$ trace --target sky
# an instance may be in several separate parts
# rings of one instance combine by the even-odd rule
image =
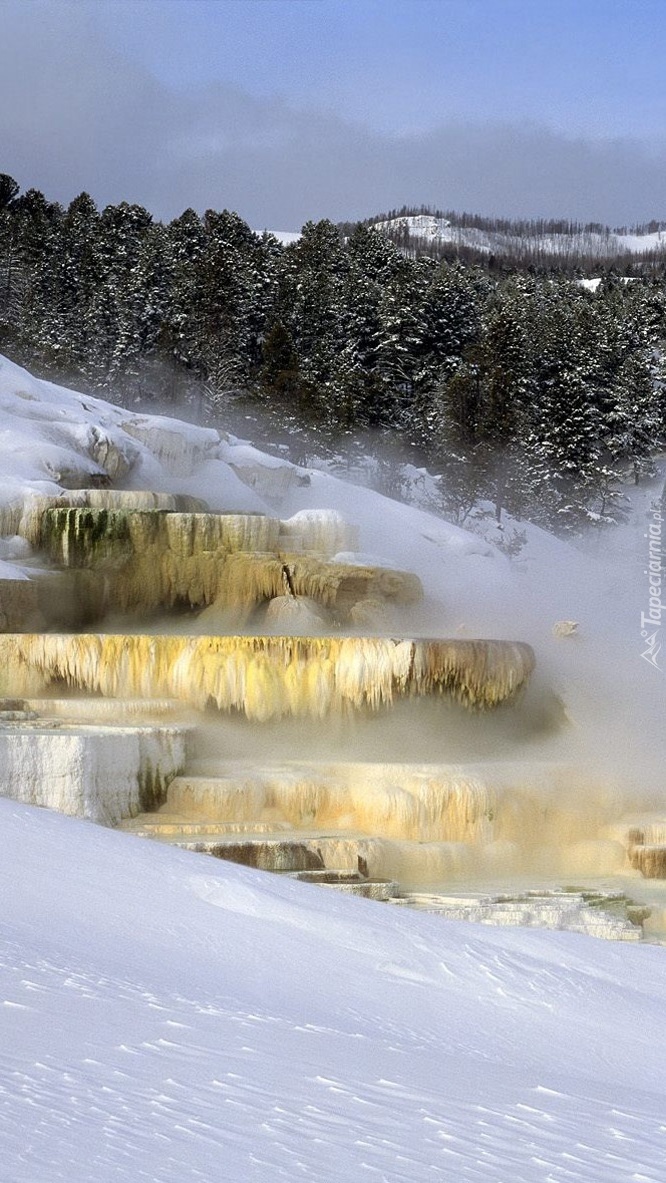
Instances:
[[[125,200],[143,203],[159,218],[171,218],[186,208],[234,208],[255,228],[298,229],[306,219],[363,217],[409,203],[502,216],[556,216],[621,225],[666,218],[666,89],[663,78],[666,43],[665,0],[0,0],[0,170],[66,204],[85,188],[100,205]]]

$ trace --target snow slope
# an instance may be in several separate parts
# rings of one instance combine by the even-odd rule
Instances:
[[[609,230],[605,233],[586,231],[575,234],[556,234],[512,235],[497,231],[486,231],[471,227],[456,226],[444,218],[421,214],[404,216],[374,223],[376,229],[389,232],[407,234],[414,239],[437,244],[448,244],[472,248],[485,253],[500,253],[504,250],[533,250],[556,255],[578,253],[604,257],[610,257],[625,253],[640,254],[664,250],[666,246],[666,232],[660,231],[649,234],[619,234]]]
[[[40,380],[0,355],[0,511],[30,494],[56,495],[61,489],[88,486],[107,476],[125,488],[150,488],[153,481],[161,490],[191,492],[204,486],[226,509],[264,510],[266,505],[240,482],[231,468],[218,460],[220,441],[218,432],[158,416],[136,415],[103,401]]]
[[[2,930],[0,1032],[0,1176],[15,1183],[224,1180],[246,1183],[301,1179],[345,1183],[351,1178],[422,1183],[424,1179],[498,1183],[657,1183],[664,1178],[666,1087],[660,1034],[666,998],[663,949],[606,944],[571,935],[484,929],[409,913],[147,843],[79,821],[0,801]]]
[[[9,1183],[105,1183],[113,1181],[271,1183],[275,1180],[500,1183],[663,1183],[666,1157],[666,1078],[660,1037],[666,1000],[665,949],[601,942],[570,934],[482,928],[348,897],[152,843],[0,798],[0,1179]],[[422,632],[506,635],[534,641],[543,678],[559,685],[579,724],[565,739],[574,745],[596,720],[609,759],[627,758],[644,784],[646,750],[659,772],[650,783],[663,798],[663,673],[641,662],[638,623],[644,595],[642,524],[661,485],[641,487],[628,525],[587,555],[531,527],[519,560],[512,565],[487,543],[433,516],[322,474],[288,465],[231,438],[168,420],[139,416],[33,378],[0,358],[0,511],[9,522],[15,500],[114,471],[122,487],[152,488],[203,495],[214,508],[262,509],[285,517],[313,507],[334,509],[360,528],[359,549],[418,572],[425,584]],[[580,620],[580,637],[570,642],[552,638],[552,623],[562,617]],[[34,570],[18,542],[2,549],[28,578]]]

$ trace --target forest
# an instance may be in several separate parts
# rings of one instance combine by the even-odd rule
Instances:
[[[197,412],[222,428],[239,405],[253,407],[300,461],[315,447],[335,449],[358,435],[407,448],[442,477],[443,509],[460,522],[479,499],[492,503],[498,521],[505,510],[562,532],[614,520],[621,512],[620,481],[647,474],[666,433],[663,356],[666,327],[666,291],[663,276],[652,274],[627,279],[608,271],[593,292],[565,268],[508,265],[499,270],[461,259],[435,259],[426,252],[406,251],[366,223],[307,222],[298,241],[283,246],[271,233],[255,234],[236,212],[188,209],[167,225],[138,205],[123,202],[98,210],[89,194],[78,195],[66,209],[33,189],[21,193],[16,182],[0,176],[0,351],[43,376],[125,404],[176,414]]]

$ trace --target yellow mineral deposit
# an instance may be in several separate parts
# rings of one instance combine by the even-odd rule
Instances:
[[[174,833],[183,832],[184,819],[199,833],[221,831],[231,825],[234,835],[255,841],[259,835],[284,833],[283,843],[320,835],[320,850],[327,866],[347,866],[355,845],[361,851],[360,839],[372,839],[370,873],[397,877],[404,883],[439,883],[471,876],[510,877],[532,874],[599,876],[619,873],[626,864],[626,847],[610,832],[622,806],[615,793],[591,773],[547,763],[491,763],[474,765],[288,762],[262,765],[258,762],[222,765],[214,775],[180,775],[169,786],[166,802],[152,824],[146,816],[137,820],[137,826],[154,825]],[[330,843],[339,840],[338,865],[329,861],[333,854]]]
[[[320,560],[313,556],[236,553],[229,556],[220,571],[216,608],[234,608],[243,616],[260,604],[288,594],[306,598],[334,612],[340,620],[346,621],[355,605],[367,600],[404,605],[416,603],[423,595],[419,579],[410,573]]]
[[[268,601],[264,619],[264,627],[268,633],[295,635],[310,635],[328,631],[331,621],[325,610],[311,598],[289,594],[276,597]]]
[[[104,603],[107,611],[144,614],[181,605],[200,608],[214,607],[213,618],[226,611],[237,628],[245,625],[256,607],[286,594],[308,598],[336,612],[336,623],[347,621],[359,601],[371,600],[386,604],[410,605],[422,597],[421,582],[411,573],[333,562],[300,550],[293,556],[281,549],[285,539],[301,545],[305,540],[329,549],[344,536],[336,518],[307,517],[286,523],[260,514],[217,514],[164,511],[159,506],[147,509],[124,508],[107,495],[109,506],[53,504],[53,499],[33,499],[20,528],[58,567],[85,572],[88,583],[93,572],[104,577]]]
[[[80,489],[54,496],[32,495],[15,507],[14,530],[2,529],[1,533],[17,533],[36,546],[40,545],[44,512],[53,509],[82,508],[118,511],[153,511],[192,513],[204,513],[208,511],[205,502],[185,494],[172,494],[138,490],[133,491],[102,489]],[[4,522],[0,521],[0,526],[4,526]]]
[[[455,767],[353,763],[300,765],[296,763],[253,771],[241,767],[227,772],[222,778],[179,777],[169,793],[169,810],[201,818],[224,816],[237,821],[264,820],[274,816],[295,829],[323,828],[347,829],[381,837],[417,841],[490,841],[499,803],[492,782],[492,770],[475,772]]]
[[[446,693],[469,707],[489,708],[515,697],[528,680],[534,665],[534,654],[528,645],[498,641],[402,640],[351,637],[203,636],[0,634],[0,683],[6,696],[34,696],[35,681],[45,687],[55,683],[114,698],[174,698],[202,710],[211,702],[223,711],[238,710],[251,719],[262,720],[289,715],[317,717],[354,708],[377,709],[400,697]]]
[[[210,513],[203,503],[182,495],[83,489],[54,497],[34,497],[3,512],[0,529],[19,534],[51,559],[48,576],[6,593],[5,629],[30,627],[31,612],[48,614],[53,628],[101,627],[107,612],[118,622],[118,632],[0,632],[0,693],[28,718],[50,717],[48,729],[77,725],[86,744],[95,728],[133,727],[146,748],[152,730],[173,719],[188,727],[195,711],[200,753],[209,728],[222,752],[241,731],[244,760],[216,756],[215,771],[160,780],[153,805],[165,801],[159,813],[136,818],[138,828],[176,842],[191,835],[196,848],[238,859],[276,869],[322,866],[396,877],[403,883],[445,884],[468,876],[613,875],[627,865],[627,851],[646,876],[666,874],[666,825],[659,818],[626,836],[623,799],[603,777],[525,756],[523,745],[534,738],[534,692],[520,712],[496,715],[495,724],[443,708],[440,696],[479,711],[519,698],[535,666],[530,645],[511,641],[391,637],[391,624],[421,600],[422,586],[414,574],[356,562],[357,533],[330,510],[303,512],[286,521],[262,514]],[[163,613],[167,627],[157,635],[121,632],[136,616]],[[140,795],[129,770],[125,805],[119,795],[113,818],[135,814]],[[394,728],[397,737],[368,756],[368,732]],[[197,609],[196,634],[186,610],[187,634],[175,632],[173,610]],[[287,761],[270,749],[276,735],[286,732],[295,740]],[[447,744],[460,741],[472,762],[456,765]],[[557,635],[575,635],[572,622],[558,622]],[[479,755],[482,734],[492,758],[485,765]],[[316,745],[328,742],[330,753],[316,761]],[[412,755],[404,754],[405,723],[411,735]],[[239,635],[242,629],[265,630],[256,635]],[[99,809],[106,789],[99,783]]]

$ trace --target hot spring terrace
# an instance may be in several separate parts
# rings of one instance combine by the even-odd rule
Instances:
[[[189,849],[304,878],[360,894],[493,923],[540,923],[633,940],[641,933],[622,892],[558,893],[558,879],[623,873],[666,875],[657,828],[626,827],[616,793],[587,770],[523,761],[418,764],[352,758],[351,729],[410,706],[417,714],[462,708],[479,722],[520,712],[536,659],[530,646],[519,641],[410,636],[409,626],[423,591],[415,574],[356,561],[357,533],[337,513],[310,510],[286,521],[259,514],[211,514],[203,503],[184,496],[100,489],[74,491],[4,509],[0,533],[16,536],[37,565],[31,579],[0,581],[0,768],[0,793]],[[268,760],[260,735],[272,727],[295,728],[300,720],[312,735],[335,727],[340,751],[336,760]],[[450,896],[449,885],[545,874],[555,881],[544,894]],[[245,726],[246,760],[238,762],[224,753],[234,719]],[[201,757],[201,735],[214,726],[221,750],[212,762]],[[291,756],[303,755],[302,737]]]

